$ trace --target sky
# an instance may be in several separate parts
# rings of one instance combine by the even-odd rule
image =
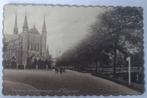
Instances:
[[[44,17],[45,16],[46,23],[47,29],[47,43],[49,50],[50,54],[55,58],[62,55],[62,53],[66,52],[68,50],[73,47],[90,34],[89,29],[90,31],[90,27],[96,20],[98,15],[102,14],[106,9],[103,7],[79,7],[71,6],[73,7],[65,6],[59,6],[31,5],[5,5],[4,10],[4,34],[12,34],[13,32],[15,17],[15,15],[17,15],[17,19],[18,29],[19,33],[21,33],[24,20],[25,12],[27,16],[29,28],[32,28],[34,24],[41,34]]]

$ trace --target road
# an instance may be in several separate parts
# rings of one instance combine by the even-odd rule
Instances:
[[[136,95],[141,94],[141,93],[127,87],[108,80],[98,77],[92,76],[91,74],[87,73],[82,73],[74,71],[68,70],[65,72],[61,74],[57,73],[54,71],[33,70],[11,70],[6,69],[2,72],[4,73],[3,80],[4,78],[3,87],[3,92],[5,95],[12,94],[27,95],[25,94],[34,95],[47,95],[45,94],[52,95],[96,95]]]

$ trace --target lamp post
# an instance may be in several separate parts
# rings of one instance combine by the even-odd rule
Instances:
[[[127,56],[128,66],[128,84],[131,85],[131,60],[130,55],[128,58]]]

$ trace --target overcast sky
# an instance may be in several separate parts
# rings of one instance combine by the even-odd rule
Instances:
[[[39,5],[35,6],[29,5],[23,6],[25,5],[6,5],[4,9],[4,33],[7,34],[12,34],[13,32],[15,18],[15,14],[17,14],[18,24],[18,29],[19,33],[21,33],[24,20],[25,10],[26,10],[28,21],[29,28],[32,28],[35,23],[36,27],[40,33],[41,33],[43,22],[44,15],[46,18],[47,32],[47,42],[49,49],[50,53],[53,57],[57,57],[61,55],[62,55],[62,53],[71,48],[75,46],[78,42],[86,37],[89,33],[90,26],[95,22],[97,16],[102,13],[104,12],[105,8],[99,7],[79,7],[55,6],[47,6]],[[60,50],[61,52],[61,53],[59,52]]]

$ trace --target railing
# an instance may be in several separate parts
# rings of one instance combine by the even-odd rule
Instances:
[[[99,68],[98,67],[97,72],[109,73],[113,73],[113,68]],[[128,67],[116,67],[115,70],[116,68],[116,73],[128,73]],[[143,67],[131,67],[131,71],[130,69],[131,72],[139,73],[143,71]]]

